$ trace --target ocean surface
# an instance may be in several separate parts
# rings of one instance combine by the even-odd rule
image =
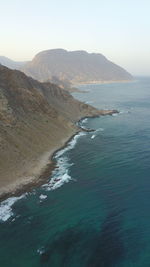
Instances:
[[[79,134],[72,139],[66,148],[58,152],[55,156],[57,167],[54,171],[49,182],[41,187],[19,197],[10,198],[0,203],[0,267],[36,267],[40,266],[61,267],[133,267],[150,267],[150,261],[150,78],[138,78],[135,82],[98,85],[85,85],[79,87],[86,93],[74,93],[75,97],[98,108],[117,109],[121,112],[117,115],[90,119],[82,121],[83,126],[93,128],[95,132]]]

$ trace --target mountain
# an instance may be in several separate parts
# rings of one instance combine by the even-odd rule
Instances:
[[[18,63],[18,61],[14,61],[4,56],[0,56],[0,64],[5,66],[11,69],[20,69],[23,65],[27,63],[26,61],[24,62],[19,61]]]
[[[29,62],[22,67],[22,71],[23,71],[28,75],[40,81],[44,81],[52,79],[53,76],[57,77],[57,79],[62,80],[67,80],[73,84],[80,83],[102,82],[105,81],[128,81],[133,79],[131,75],[125,70],[119,66],[113,63],[101,54],[95,53],[88,53],[85,51],[67,51],[63,49],[54,49],[52,50],[42,51],[35,56],[31,62]]]
[[[112,111],[99,111],[93,107],[76,100],[66,91],[51,83],[41,83],[27,76],[23,73],[16,70],[12,70],[0,65],[0,167],[0,195],[16,189],[21,185],[25,185],[34,181],[38,182],[39,175],[42,173],[45,167],[50,161],[50,157],[54,151],[64,145],[64,144],[72,135],[76,133],[79,129],[76,123],[81,117],[87,116],[112,114]]]

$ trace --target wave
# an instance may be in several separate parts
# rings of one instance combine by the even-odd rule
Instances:
[[[104,130],[104,128],[100,128],[96,130],[95,131],[95,135],[94,133],[91,137],[91,139],[93,139],[97,136],[98,132],[103,132]]]
[[[94,101],[86,101],[85,104],[90,104],[94,103]]]
[[[127,114],[131,112],[128,110],[123,110],[118,113],[119,114]]]
[[[122,110],[120,111],[118,112],[120,113],[115,113],[111,115],[114,117],[116,117],[121,114],[129,114],[131,112],[128,110]]]
[[[63,155],[64,153],[74,148],[76,144],[78,139],[82,136],[86,134],[85,132],[81,132],[79,133],[73,137],[73,139],[68,143],[66,147],[58,151],[54,157],[56,159]]]
[[[86,119],[83,119],[81,123],[83,124],[87,122],[88,118],[84,118]]]
[[[86,134],[85,132],[80,132],[80,133],[74,136],[72,140],[68,143],[67,147],[57,152],[55,156],[54,157],[56,160],[56,167],[54,171],[52,172],[52,176],[49,182],[46,184],[42,186],[47,191],[54,190],[60,187],[64,184],[69,182],[71,180],[75,180],[70,176],[69,172],[69,168],[73,165],[73,163],[69,163],[69,158],[66,156],[64,156],[65,153],[74,148],[79,138],[80,137]]]
[[[118,113],[113,113],[112,116],[114,117],[116,117],[120,114]]]
[[[14,215],[12,208],[12,207],[14,204],[14,203],[23,198],[27,195],[25,194],[24,194],[19,197],[11,197],[1,202],[0,207],[0,221],[3,222],[7,221],[8,219]]]
[[[39,196],[40,202],[41,202],[47,198],[47,195],[42,194]]]
[[[37,249],[37,253],[40,255],[41,255],[45,252],[44,247],[40,247],[42,248]]]
[[[98,132],[103,132],[104,130],[104,128],[99,128],[95,131]]]
[[[69,167],[73,164],[69,164],[68,159],[67,157],[60,157],[57,161],[56,167],[52,174],[52,178],[50,179],[49,183],[48,183],[42,186],[46,189],[46,191],[54,190],[60,187],[65,183],[67,183],[71,180],[71,176],[69,174]]]
[[[62,156],[68,151],[74,148],[77,142],[78,138],[86,134],[87,133],[81,132],[79,134],[75,135],[65,148],[57,152],[55,156],[54,157],[56,160],[57,161],[56,168],[53,172],[52,175],[52,177],[48,184],[43,185],[42,187],[44,187],[47,191],[56,189],[63,185],[63,184],[68,182],[71,180],[73,180],[69,174],[69,168],[72,164],[69,163],[69,161],[68,157],[67,157]],[[23,199],[27,194],[27,193],[24,194],[18,197],[11,197],[5,200],[0,203],[0,222],[5,222],[9,219],[14,215],[13,209],[13,205],[19,200]],[[39,197],[40,201],[41,202],[47,198],[47,195],[43,194],[42,193]],[[35,194],[34,190],[33,193],[34,194]],[[15,219],[11,220],[14,221]]]

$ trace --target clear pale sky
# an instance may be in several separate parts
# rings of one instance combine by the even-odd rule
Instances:
[[[150,75],[150,0],[62,0],[0,0],[0,55],[6,56],[14,60],[31,60],[35,54],[43,50],[58,48],[63,48],[69,50],[86,50],[89,52],[98,52],[103,54],[109,59],[125,68],[134,75]]]

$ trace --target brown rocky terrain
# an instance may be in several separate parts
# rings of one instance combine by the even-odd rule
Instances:
[[[1,65],[0,66],[0,196],[5,193],[12,191],[21,186],[32,182],[38,181],[40,174],[44,171],[47,164],[50,163],[50,157],[54,151],[64,145],[69,138],[79,130],[75,123],[77,121],[82,117],[100,115],[110,114],[114,111],[99,111],[93,107],[75,100],[68,92],[51,83],[41,83],[27,76],[22,72],[15,70],[11,70]]]
[[[44,81],[53,79],[53,77],[56,77],[57,81],[68,81],[73,84],[84,83],[98,82],[109,81],[129,81],[134,78],[125,70],[119,66],[113,63],[101,54],[95,53],[88,53],[85,51],[67,51],[63,49],[53,49],[51,50],[43,51],[39,53],[35,56],[31,62],[29,62],[22,67],[22,71],[28,75],[40,81]]]

